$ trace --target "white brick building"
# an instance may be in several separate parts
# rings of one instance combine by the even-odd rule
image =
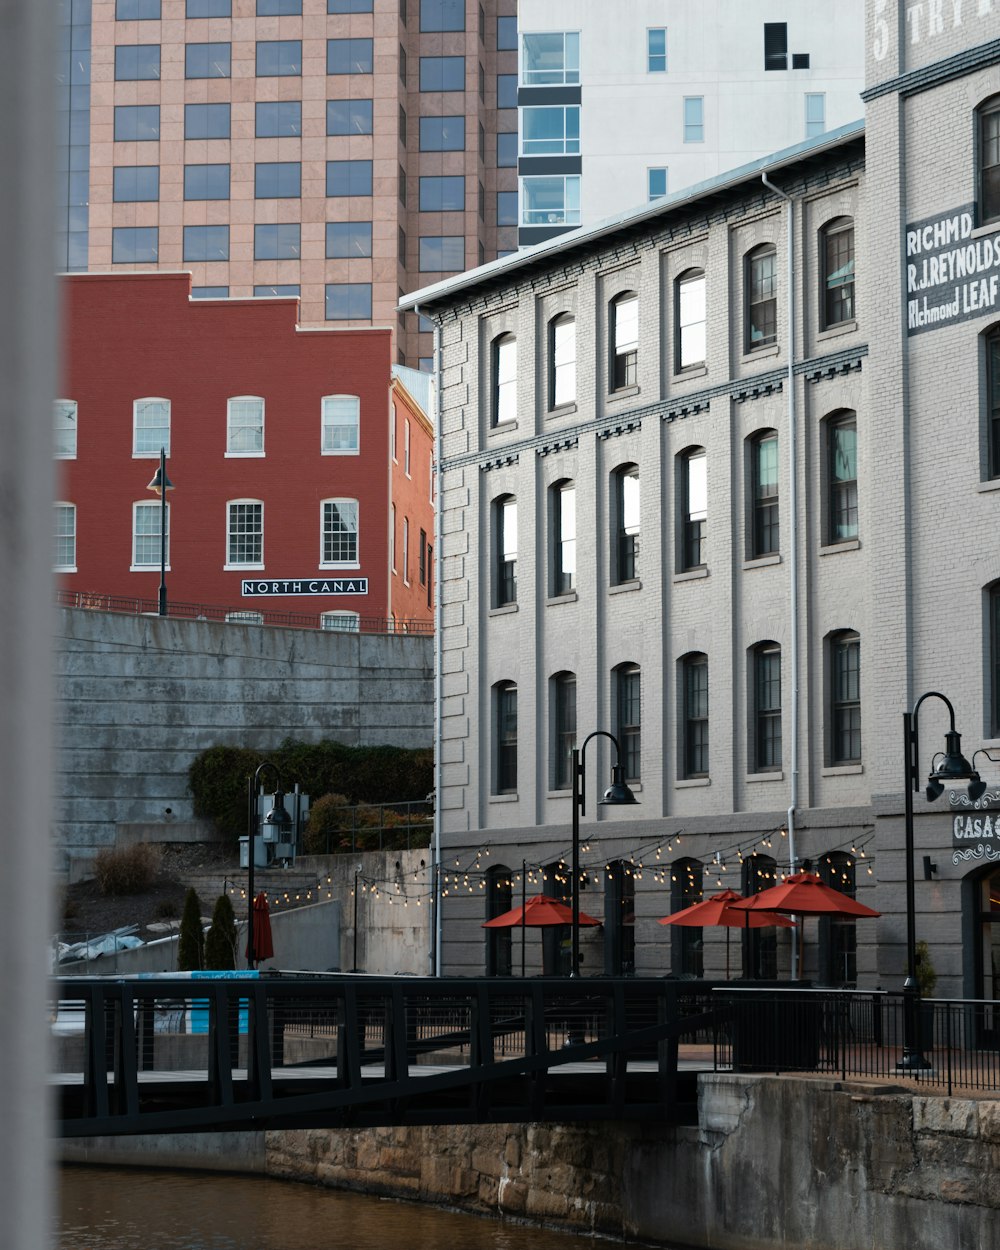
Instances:
[[[803,973],[825,983],[899,986],[904,969],[901,713],[929,688],[952,698],[966,753],[1000,744],[1000,294],[1000,63],[1000,14],[985,0],[958,27],[922,33],[892,2],[869,5],[868,121],[784,151],[606,225],[580,231],[415,294],[403,303],[439,321],[441,349],[441,671],[439,796],[443,869],[443,970],[519,969],[520,938],[485,937],[482,921],[520,899],[524,863],[530,892],[569,894],[572,801],[567,752],[597,730],[615,733],[639,806],[598,809],[614,755],[603,736],[587,747],[582,908],[605,923],[582,932],[583,972],[724,973],[726,940],[719,932],[660,928],[655,921],[720,884],[757,890],[796,857],[884,913],[853,930],[807,920]],[[947,796],[932,805],[916,797],[917,936],[928,939],[943,993],[994,998],[1000,954],[1000,836],[955,840]],[[527,970],[566,968],[566,934],[527,936]],[[752,942],[755,972],[788,974],[791,940],[771,933]],[[920,714],[922,773],[944,745],[945,708],[932,699]],[[983,778],[996,784],[1000,766],[978,758]],[[938,866],[925,883],[922,855]]]

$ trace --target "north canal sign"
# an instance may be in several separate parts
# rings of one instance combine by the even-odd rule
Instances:
[[[907,225],[904,249],[908,336],[938,328],[942,324],[962,321],[994,312],[1000,305],[1000,235],[974,235],[974,207],[970,205]]]
[[[242,597],[330,596],[339,595],[368,595],[368,577],[353,577],[349,578],[252,579],[242,579]]]

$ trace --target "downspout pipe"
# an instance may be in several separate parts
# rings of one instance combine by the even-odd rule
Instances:
[[[443,449],[442,426],[442,371],[441,326],[434,318],[428,318],[434,325],[434,465],[434,545],[437,565],[430,570],[434,580],[434,707],[433,730],[434,754],[433,774],[434,780],[433,845],[431,872],[432,906],[432,941],[429,961],[432,975],[439,977],[441,973],[442,939],[441,899],[442,750],[443,648],[442,635],[443,598],[442,589],[442,471]],[[418,317],[422,315],[418,304],[412,309]]]
[[[795,844],[795,815],[799,800],[800,732],[798,498],[796,389],[794,376],[795,336],[794,199],[770,181],[764,171],[761,176],[762,184],[787,203],[787,378],[788,426],[789,506],[790,521],[788,546],[790,567],[789,586],[791,697],[791,735],[789,804],[786,813],[789,867],[793,873],[798,868]],[[795,927],[792,939],[792,979],[798,979],[800,972],[799,930]]]

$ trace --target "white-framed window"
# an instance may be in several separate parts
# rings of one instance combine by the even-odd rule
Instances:
[[[227,612],[225,615],[225,623],[231,623],[255,625],[264,625],[264,614],[258,611],[242,610]]]
[[[517,343],[514,334],[504,333],[494,339],[491,345],[492,390],[491,405],[491,424],[495,426],[517,419]]]
[[[358,396],[344,395],[323,396],[322,403],[322,427],[321,450],[323,455],[359,455],[360,401]]]
[[[263,568],[263,505],[262,501],[245,499],[227,502],[227,549],[226,568]]]
[[[53,506],[53,569],[57,572],[76,572],[76,505],[64,502],[56,502]]]
[[[609,305],[609,368],[611,384],[609,390],[613,392],[636,386],[638,382],[637,367],[637,358],[639,335],[639,302],[637,293],[629,291],[616,295]]]
[[[359,518],[359,507],[357,499],[324,499],[321,504],[321,567],[357,567],[359,558],[358,524]]]
[[[684,97],[684,143],[704,142],[704,97],[700,96]]]
[[[396,565],[396,506],[393,502],[391,505],[391,525],[389,538],[390,556],[390,568],[393,573],[397,572]]]
[[[404,584],[409,585],[410,580],[409,573],[409,521],[408,517],[404,517],[403,521],[402,542],[402,572]]]
[[[579,32],[534,32],[524,34],[522,40],[521,81],[526,85],[572,85],[580,82]]]
[[[161,560],[161,501],[137,501],[133,503],[132,571],[159,568]],[[166,507],[166,525],[165,544],[166,568],[170,563],[169,547],[170,531],[170,503]]]
[[[390,450],[392,461],[397,462],[397,424],[398,418],[396,405],[392,402],[391,406],[390,423]]]
[[[579,225],[581,220],[580,175],[546,175],[523,177],[521,183],[522,225]]]
[[[429,502],[434,506],[435,500],[435,490],[434,453],[432,449],[428,455],[428,479],[429,483],[428,494]]]
[[[53,406],[54,436],[54,454],[56,458],[65,459],[76,458],[77,454],[78,406],[77,401],[62,399],[56,399]]]
[[[691,269],[680,275],[676,281],[676,353],[675,368],[679,371],[703,365],[706,359],[706,276],[702,269]]]
[[[133,456],[137,458],[147,458],[158,457],[162,448],[169,457],[170,451],[170,424],[171,400],[163,398],[144,398],[133,401]]]
[[[647,28],[647,73],[665,73],[667,69],[667,27]]]
[[[576,582],[576,513],[575,482],[564,480],[554,484],[550,489],[551,501],[551,542],[552,578],[551,592],[554,597],[570,593],[574,590]]]
[[[411,475],[411,425],[409,419],[404,419],[404,469],[405,475],[409,478]]]
[[[807,93],[805,97],[805,138],[811,138],[823,134],[826,130],[825,107],[825,93]]]
[[[576,320],[569,314],[560,314],[549,322],[549,409],[576,402]]]
[[[320,614],[320,626],[322,630],[337,632],[348,632],[355,633],[360,632],[360,617],[358,613],[347,611],[331,611]]]
[[[668,192],[668,167],[648,167],[647,172],[647,200],[652,201],[665,197]]]
[[[260,456],[264,454],[264,398],[255,396],[238,396],[227,399],[227,456]]]
[[[580,153],[580,105],[560,106],[528,106],[521,109],[521,125],[522,155],[575,155]]]

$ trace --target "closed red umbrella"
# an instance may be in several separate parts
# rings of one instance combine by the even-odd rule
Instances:
[[[542,895],[529,898],[522,909],[520,905],[484,923],[482,927],[499,928],[520,926],[539,927],[572,924],[572,911],[571,907],[552,897]],[[602,922],[580,911],[579,920],[581,926],[599,926]]]
[[[703,900],[658,921],[661,925],[676,925],[684,927],[725,927],[727,931],[726,938],[726,978],[729,979],[729,928],[795,927],[793,922],[771,911],[736,911],[732,905],[741,900],[742,896],[732,889],[725,889]]]
[[[262,890],[257,895],[253,901],[251,912],[254,963],[257,963],[273,957],[274,953],[269,908],[266,895]],[[248,941],[246,953],[249,960],[250,954],[250,943]]]

